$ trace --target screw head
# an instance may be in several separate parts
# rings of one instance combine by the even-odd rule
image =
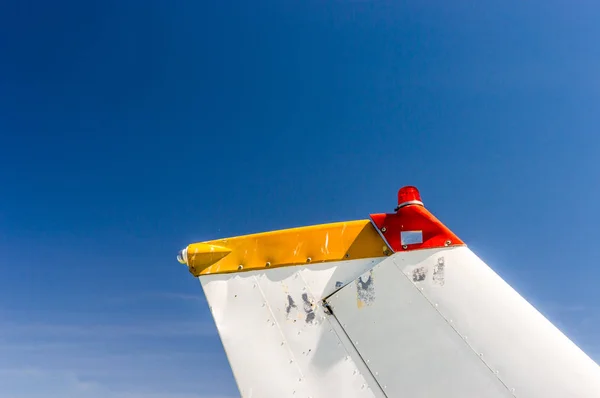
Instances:
[[[401,247],[405,250],[409,247],[406,245],[404,245]]]
[[[265,266],[268,267],[272,266],[271,265],[271,263],[270,262],[266,262]]]
[[[381,230],[382,233],[384,233],[388,230],[387,229],[386,227],[382,227]]]
[[[242,270],[243,269],[243,265],[239,265],[238,268],[238,270]]]
[[[452,242],[449,240],[445,241],[445,244],[444,244],[446,247],[450,246]]]

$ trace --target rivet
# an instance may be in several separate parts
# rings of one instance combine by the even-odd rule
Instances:
[[[238,268],[238,270],[242,270],[243,269],[243,265],[239,265]]]
[[[435,307],[437,308],[438,307],[438,303],[435,303]]]
[[[511,392],[514,393],[515,392],[515,388],[511,388]]]
[[[375,372],[376,377],[378,374],[378,372]]]
[[[345,256],[345,258],[349,258],[350,254],[348,253],[346,253]]]
[[[311,261],[311,257],[308,257],[307,259],[307,263],[310,263]]]
[[[272,266],[271,265],[271,263],[270,262],[266,262],[265,266],[268,267]]]
[[[409,247],[406,245],[404,245],[401,247],[405,250]]]
[[[386,389],[387,389],[387,385],[384,385],[383,388]]]
[[[479,355],[480,357],[484,357],[482,356],[485,354],[481,353]]]
[[[446,240],[448,241],[445,241],[445,246],[447,247],[451,245],[451,241],[450,240]]]
[[[388,230],[387,229],[386,227],[382,227],[381,230],[382,233],[384,233]]]
[[[365,384],[362,384],[361,389],[364,389],[365,388]]]

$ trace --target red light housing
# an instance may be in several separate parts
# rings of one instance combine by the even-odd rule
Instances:
[[[423,206],[423,203],[421,199],[420,193],[416,187],[412,186],[406,186],[401,188],[398,192],[398,206],[396,207],[396,211],[405,206],[410,205],[418,205]]]
[[[413,186],[405,186],[398,191],[398,205],[395,213],[383,213],[370,215],[373,222],[390,248],[395,252],[461,246],[465,243],[460,239],[424,207],[420,194],[417,188]]]

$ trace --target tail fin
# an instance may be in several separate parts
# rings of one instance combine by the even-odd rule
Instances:
[[[269,232],[189,245],[178,257],[201,282],[242,397],[490,397],[600,397],[600,367],[467,248],[462,241],[424,208],[416,187],[405,187],[399,191],[399,204],[395,213],[371,215],[371,219]]]

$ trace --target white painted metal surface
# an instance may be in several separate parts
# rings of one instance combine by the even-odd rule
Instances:
[[[364,278],[346,286],[329,299],[335,316],[343,326],[388,397],[530,397],[559,398],[570,397],[585,398],[600,397],[600,367],[467,248],[461,247],[398,253],[373,268],[370,280]],[[360,291],[369,289],[369,295]]]
[[[242,397],[366,397],[389,398],[395,397],[492,398],[516,397],[545,398],[600,398],[600,367],[594,362],[466,247],[400,252],[389,257],[278,268],[248,272],[204,276],[200,278]],[[334,314],[329,316],[319,302],[327,297]]]
[[[498,377],[516,397],[573,398],[585,398],[600,397],[600,367],[470,250],[466,246],[443,250],[435,249],[396,254],[392,259],[405,276],[418,287],[432,306],[460,334],[485,365],[497,373]]]
[[[479,358],[445,320],[437,312],[419,290],[397,267],[392,257],[377,265],[371,274],[345,287],[331,297],[329,301],[335,316],[339,321],[388,397],[500,398],[512,396],[493,373],[483,364]],[[362,292],[369,290],[368,295]]]
[[[328,318],[319,303],[322,298],[348,283],[384,258],[288,267],[243,273],[204,276],[200,278],[242,397],[384,397],[356,351],[334,319]]]

